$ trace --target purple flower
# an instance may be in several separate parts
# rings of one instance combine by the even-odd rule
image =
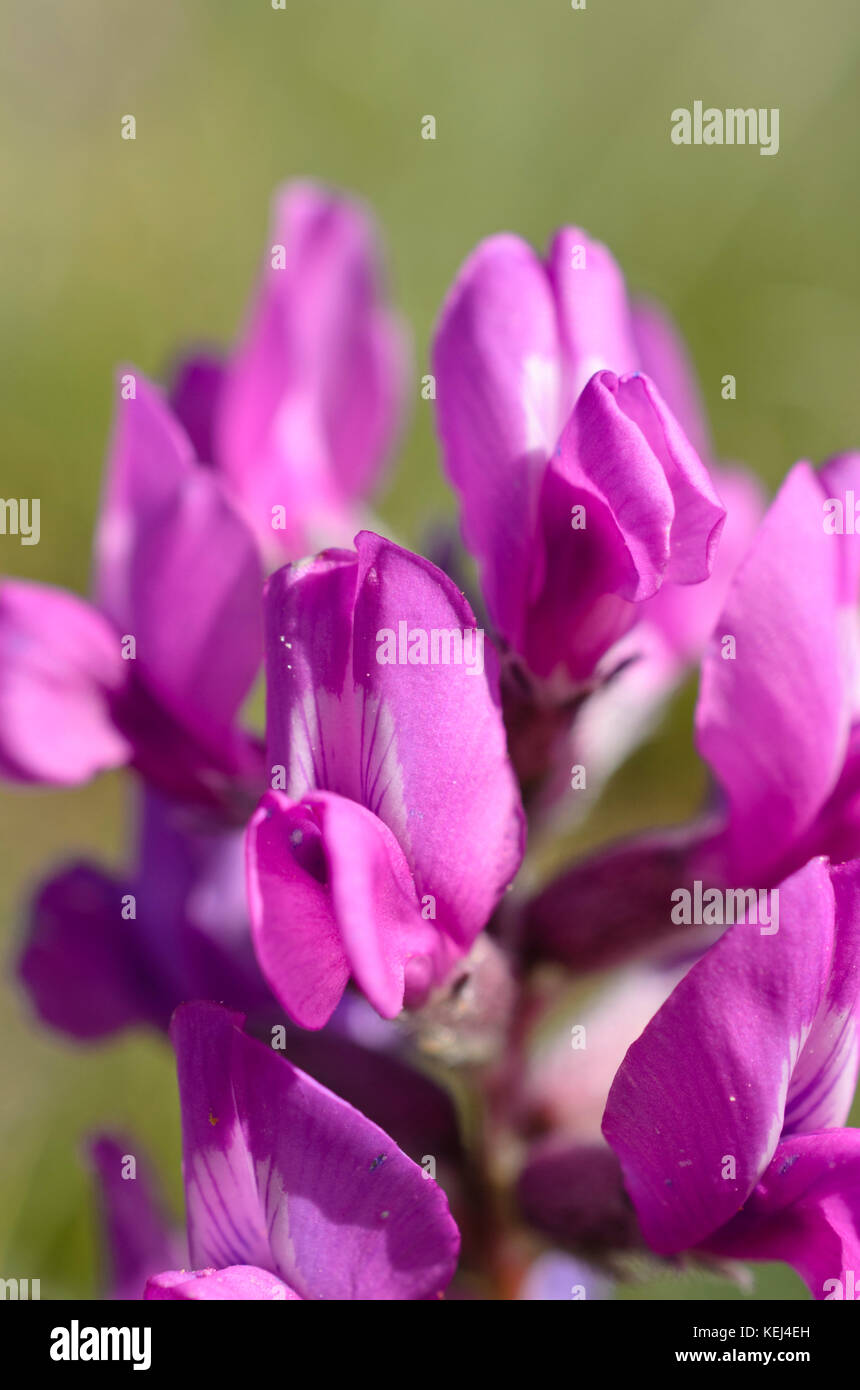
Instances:
[[[516,1095],[520,1123],[529,1134],[543,1134],[588,1146],[601,1141],[601,1124],[611,1084],[626,1052],[703,948],[703,942],[698,950],[679,961],[675,955],[661,956],[618,972],[584,1004],[580,999],[563,1012],[553,1011],[543,1021],[533,1048],[528,1056]]]
[[[651,380],[639,372],[640,356],[621,274],[606,249],[569,227],[556,234],[545,265],[519,238],[503,234],[481,244],[462,268],[443,311],[435,346],[439,427],[447,471],[460,496],[464,539],[478,561],[485,600],[497,634],[531,674],[563,695],[591,680],[601,659],[635,622],[641,605],[669,583],[696,584],[708,578],[725,513],[702,462]]]
[[[199,822],[185,810],[148,792],[142,800],[139,859],[134,872],[120,878],[86,863],[72,864],[44,882],[31,907],[29,930],[19,963],[20,976],[42,1021],[74,1038],[91,1042],[132,1026],[166,1030],[176,1006],[190,1000],[220,1000],[250,1016],[258,1036],[281,1030],[284,1055],[381,1124],[409,1154],[420,1158],[429,1147],[438,1158],[457,1159],[460,1151],[457,1117],[446,1091],[413,1067],[403,1032],[382,1021],[361,997],[347,994],[324,1030],[310,1034],[286,1021],[262,978],[253,951],[246,902],[244,832]]]
[[[260,762],[257,746],[235,726],[236,716],[259,668],[261,570],[253,537],[210,470],[197,466],[190,443],[155,390],[142,376],[127,372],[120,378],[121,394],[95,553],[94,602],[36,583],[6,579],[0,586],[0,771],[19,781],[75,785],[106,769],[130,763],[167,796],[206,805],[232,816],[258,785]]]
[[[274,201],[271,229],[259,286],[240,345],[224,368],[211,355],[189,358],[175,380],[171,399],[203,461],[213,464],[242,509],[266,553],[292,558],[350,539],[357,526],[356,508],[374,489],[400,426],[409,353],[403,328],[386,303],[373,220],[362,205],[310,182],[294,182],[280,189]]]
[[[516,873],[523,852],[521,811],[497,705],[495,664],[463,596],[431,563],[366,531],[356,537],[356,552],[335,551],[278,572],[269,582],[266,603],[268,753],[273,786],[253,818],[249,833],[249,898],[258,960],[273,990],[290,1015],[303,1026],[318,1028],[328,1020],[351,976],[382,1016],[422,1000],[470,947]]]
[[[107,1298],[125,1301],[139,1299],[148,1278],[166,1266],[187,1259],[187,1249],[183,1237],[173,1230],[163,1208],[160,1196],[144,1162],[139,1157],[139,1146],[127,1136],[102,1134],[96,1137],[89,1146],[89,1156],[97,1181],[97,1197],[101,1220],[105,1262],[103,1282]]]
[[[714,453],[700,389],[684,343],[675,325],[663,307],[650,299],[635,299],[630,307],[630,329],[634,341],[637,364],[657,385],[665,401],[700,457],[707,462],[713,459]]]
[[[241,1018],[213,1004],[195,1004],[178,1009],[170,1030],[177,1056],[183,1133],[184,1171],[191,1271],[171,1270],[148,1280],[145,1298],[206,1299],[428,1300],[441,1296],[454,1274],[460,1239],[442,1189],[398,1149],[390,1137],[353,1108],[241,1030]]]
[[[856,1087],[858,1063],[857,1011],[860,981],[860,865],[856,862],[831,871],[825,859],[815,859],[780,886],[779,932],[767,934],[744,922],[732,927],[690,970],[627,1053],[611,1088],[603,1123],[604,1134],[618,1157],[647,1242],[662,1256],[692,1249],[745,1259],[783,1260],[795,1266],[817,1298],[826,1297],[860,1260],[860,1131],[843,1128]]]
[[[610,1087],[627,1050],[705,946],[702,940],[680,960],[676,951],[617,974],[584,1005],[582,1000],[564,1012],[546,1007],[521,1075],[514,1078],[515,1114],[521,1129],[533,1140],[517,1181],[518,1202],[528,1223],[561,1245],[602,1250],[641,1246],[635,1215],[624,1189],[620,1164],[602,1137],[601,1124]]]
[[[86,863],[73,863],[48,879],[37,892],[30,914],[30,928],[18,968],[42,1021],[76,1038],[90,1040],[107,1036],[120,1029],[144,1025],[166,1030],[176,1005],[188,999],[220,999],[246,1012],[274,1014],[277,1008],[260,974],[252,949],[245,894],[243,831],[202,822],[193,813],[149,791],[142,798],[139,859],[134,871],[118,877]],[[69,990],[70,976],[77,984]]]
[[[819,852],[844,860],[860,854],[860,763],[855,752],[858,735],[858,650],[857,605],[860,552],[855,535],[832,533],[827,526],[826,500],[860,488],[860,454],[834,459],[818,474],[806,463],[797,464],[783,484],[731,586],[704,661],[696,720],[697,746],[711,768],[722,794],[724,826],[719,845],[728,881],[774,882]]]
[[[663,310],[656,305],[633,303],[629,314],[640,368],[651,378],[709,470],[727,514],[708,580],[692,585],[664,584],[653,597],[638,604],[636,624],[615,644],[603,663],[611,677],[591,690],[587,699],[577,706],[566,744],[552,750],[539,796],[529,805],[532,817],[552,810],[554,829],[560,829],[562,821],[580,817],[627,754],[652,731],[666,703],[693,664],[701,658],[723,604],[730,580],[749,545],[766,503],[759,481],[741,469],[715,466],[696,378],[679,334]],[[570,797],[572,767],[582,767],[587,772],[587,788]]]
[[[844,455],[817,473],[805,462],[793,468],[769,508],[731,582],[705,654],[695,723],[698,747],[713,774],[719,792],[703,817],[687,827],[640,836],[569,869],[543,890],[527,909],[525,933],[529,949],[579,968],[607,964],[673,930],[669,901],[673,889],[698,881],[707,886],[767,887],[822,853],[839,863],[860,855],[860,711],[856,697],[858,552],[855,535],[832,533],[826,527],[828,499],[860,488],[860,455]]]

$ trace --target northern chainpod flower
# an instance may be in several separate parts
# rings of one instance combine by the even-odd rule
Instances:
[[[652,303],[633,301],[629,315],[640,367],[653,382],[706,466],[727,513],[709,578],[698,585],[664,584],[656,594],[638,605],[636,623],[611,651],[613,677],[593,691],[577,710],[571,733],[569,757],[558,759],[553,785],[553,769],[544,798],[549,801],[554,789],[573,811],[567,774],[573,764],[587,768],[589,794],[593,795],[633,747],[653,729],[668,699],[690,670],[701,660],[722,607],[731,578],[748,548],[767,501],[758,479],[741,468],[716,464],[696,379],[681,338],[663,309]]]
[[[652,381],[643,374],[622,276],[607,250],[568,227],[557,234],[544,264],[528,245],[512,235],[496,236],[481,244],[462,268],[445,304],[435,342],[438,420],[446,471],[459,495],[464,540],[478,561],[483,595],[496,634],[521,670],[521,679],[535,681],[557,699],[569,698],[594,681],[601,660],[636,621],[641,605],[669,583],[696,584],[709,578],[725,513],[705,466]]]
[[[857,1082],[860,981],[860,860],[834,869],[818,857],[781,884],[779,932],[767,935],[744,921],[733,926],[694,964],[628,1051],[611,1086],[602,1131],[618,1158],[647,1243],[667,1257],[687,1251],[746,1259],[787,1261],[799,1271],[816,1298],[831,1298],[860,1260],[860,1131],[844,1127]]]
[[[832,460],[818,472],[801,462],[787,476],[731,586],[704,661],[696,721],[697,744],[719,787],[723,817],[718,846],[728,881],[774,882],[819,852],[839,861],[860,855],[860,766],[856,752],[860,730],[858,599],[860,592],[860,554],[855,535],[835,533],[828,524],[827,500],[860,488],[860,454],[846,454]]]
[[[39,1019],[75,1040],[104,1040],[129,1027],[170,1034],[178,1064],[187,1236],[173,1230],[131,1140],[103,1134],[91,1147],[104,1225],[108,1296],[165,1301],[561,1300],[602,1298],[644,1270],[738,1273],[736,1260],[787,1260],[819,1298],[853,1297],[860,1253],[860,1132],[847,1126],[860,1060],[860,647],[858,636],[860,454],[793,468],[766,514],[757,483],[716,462],[694,376],[675,328],[660,308],[631,300],[610,252],[574,227],[562,228],[543,259],[512,234],[485,240],[462,266],[438,320],[430,378],[444,466],[458,499],[463,544],[426,519],[431,560],[380,537],[363,516],[401,423],[409,352],[382,278],[375,222],[358,202],[304,180],[277,190],[260,280],[234,352],[188,355],[165,396],[136,371],[123,372],[96,540],[92,601],[23,580],[0,581],[0,774],[20,782],[76,786],[104,769],[130,768],[138,816],[124,869],[67,861],[43,880],[32,902],[17,969]],[[712,782],[703,813],[672,830],[655,827],[570,865],[560,831],[581,814],[694,665],[703,662],[695,735]],[[266,743],[242,725],[265,656]],[[638,957],[607,982],[571,977]]]
[[[170,1028],[177,1057],[183,1133],[184,1172],[190,1268],[155,1273],[146,1284],[146,1299],[367,1300],[423,1300],[440,1298],[455,1272],[460,1239],[443,1190],[380,1129],[352,1107],[241,1030],[241,1017],[211,1003],[181,1006]]]
[[[178,804],[145,789],[140,803],[137,862],[121,876],[84,861],[63,867],[40,886],[31,905],[29,928],[19,962],[19,973],[44,1023],[79,1039],[97,1039],[128,1027],[145,1026],[166,1029],[176,1005],[188,999],[225,998],[248,1013],[271,1015],[278,1011],[258,968],[252,949],[245,891],[243,830],[206,822]]]
[[[528,1223],[561,1244],[603,1250],[642,1246],[631,1202],[625,1192],[620,1164],[602,1136],[601,1124],[612,1082],[628,1048],[714,936],[700,931],[672,948],[611,976],[593,996],[556,1014],[549,1028],[542,1018],[534,1045],[530,1047],[514,1092],[519,1125],[532,1141],[517,1182],[518,1201]]]
[[[525,934],[529,950],[580,966],[604,964],[672,930],[671,890],[698,880],[708,886],[768,887],[819,853],[841,862],[860,855],[860,709],[857,692],[858,551],[854,535],[833,533],[827,526],[827,502],[860,487],[860,455],[842,455],[817,472],[803,462],[792,469],[766,514],[732,580],[704,658],[695,722],[698,747],[713,774],[717,792],[700,822],[666,832],[649,833],[573,866],[548,885],[527,908]]]
[[[409,1154],[420,1158],[429,1146],[440,1161],[460,1155],[458,1119],[448,1093],[415,1067],[403,1032],[382,1021],[361,996],[346,994],[324,1030],[310,1034],[285,1019],[262,976],[253,951],[246,896],[244,832],[204,820],[149,790],[141,797],[138,861],[122,876],[86,862],[68,864],[39,887],[30,906],[29,927],[17,967],[42,1022],[78,1040],[94,1041],[135,1026],[166,1030],[175,1009],[183,1002],[204,999],[228,1000],[249,1017],[255,1034],[269,1036],[277,1029],[284,1055],[382,1125]]]
[[[292,1018],[305,1027],[320,1027],[329,1018],[351,977],[383,1017],[424,999],[469,949],[517,871],[523,850],[522,814],[498,707],[496,665],[465,599],[446,576],[427,561],[371,533],[358,534],[354,551],[332,551],[274,574],[266,594],[267,740],[272,783],[249,829],[249,900],[258,959],[271,987]]]
[[[193,440],[200,460],[212,464],[241,508],[268,556],[294,559],[333,543],[348,543],[360,521],[360,509],[375,489],[402,420],[409,356],[405,330],[388,304],[381,271],[378,237],[371,215],[360,203],[308,180],[285,184],[274,196],[269,240],[259,284],[239,345],[225,363],[208,353],[187,358],[174,380],[170,400]]]
[[[5,580],[0,585],[0,772],[17,781],[75,785],[106,769],[130,764],[167,796],[207,806],[233,819],[258,794],[261,765],[258,745],[236,726],[237,713],[257,674],[261,655],[261,569],[254,537],[211,470],[196,463],[192,446],[157,391],[139,374],[123,373],[95,554],[94,597],[91,603],[71,593],[29,581]]]

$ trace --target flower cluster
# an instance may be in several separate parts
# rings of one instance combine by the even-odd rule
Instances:
[[[34,894],[19,975],[40,1018],[75,1039],[94,1041],[139,1026],[169,1033],[178,1061],[187,1233],[166,1221],[129,1138],[101,1135],[92,1145],[112,1263],[111,1297],[161,1299],[601,1298],[648,1263],[739,1272],[742,1260],[786,1260],[819,1298],[842,1297],[860,1268],[860,1131],[846,1127],[860,1059],[860,721],[857,610],[860,540],[832,522],[834,500],[860,495],[860,454],[794,467],[769,507],[751,476],[715,462],[692,374],[674,328],[657,306],[631,300],[611,253],[575,227],[558,232],[544,260],[513,234],[485,240],[463,264],[439,314],[429,378],[444,469],[457,497],[462,542],[445,532],[432,560],[386,538],[368,508],[401,428],[411,372],[406,332],[388,302],[372,218],[349,198],[303,182],[278,192],[260,285],[236,350],[185,358],[165,393],[133,368],[121,369],[89,599],[18,579],[0,584],[0,772],[18,782],[72,787],[109,768],[131,767],[138,809],[136,845],[124,874],[83,862],[62,866]],[[699,663],[696,745],[712,774],[712,795],[693,824],[643,834],[560,867],[559,841]],[[265,731],[254,727],[255,693],[265,675]]]

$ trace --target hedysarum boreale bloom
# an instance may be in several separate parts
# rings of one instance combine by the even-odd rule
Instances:
[[[646,1240],[661,1255],[695,1250],[746,1259],[783,1260],[797,1268],[816,1298],[826,1298],[860,1261],[860,1131],[844,1127],[857,1084],[860,983],[860,861],[835,868],[819,857],[780,885],[779,930],[769,935],[747,921],[733,926],[695,963],[626,1054],[611,1088],[603,1123],[604,1134],[617,1155]]]
[[[356,537],[356,551],[329,551],[314,560],[282,569],[269,580],[266,602],[268,756],[273,783],[252,822],[249,834],[249,897],[258,958],[271,987],[293,1019],[309,1028],[325,1024],[351,976],[380,1013],[389,1017],[424,998],[470,948],[519,868],[523,845],[522,813],[497,702],[497,666],[468,605],[451,581],[430,562],[366,531]],[[409,639],[392,662],[391,643],[402,633]]]
[[[455,1273],[460,1238],[443,1191],[376,1124],[241,1029],[241,1017],[213,1003],[182,1005],[170,1027],[176,1053],[182,1114],[184,1169],[190,1270],[170,1270],[148,1279],[146,1299],[423,1300],[440,1297]]]

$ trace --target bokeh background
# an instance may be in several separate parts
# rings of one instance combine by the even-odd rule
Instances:
[[[115,364],[126,360],[159,377],[183,344],[232,340],[265,244],[268,200],[279,180],[312,175],[362,194],[374,205],[388,241],[394,293],[415,334],[416,370],[412,420],[380,511],[406,542],[418,543],[429,520],[452,509],[438,466],[430,406],[418,397],[434,318],[455,269],[480,237],[509,228],[542,246],[559,223],[577,222],[613,247],[634,289],[659,297],[680,321],[697,364],[720,458],[743,461],[773,487],[793,461],[859,445],[860,199],[860,15],[854,0],[587,0],[586,11],[572,11],[569,0],[292,0],[279,12],[265,0],[5,0],[0,11],[0,104],[4,187],[0,248],[2,495],[41,497],[41,543],[29,548],[0,537],[1,570],[85,591]],[[119,775],[69,794],[0,789],[0,923],[5,964],[0,1039],[0,1276],[42,1278],[42,1297],[95,1296],[98,1256],[89,1179],[81,1160],[81,1138],[99,1127],[129,1129],[150,1152],[179,1212],[178,1127],[172,1061],[164,1042],[141,1035],[96,1048],[74,1048],[38,1029],[12,976],[24,905],[33,882],[60,859],[88,855],[119,864],[129,823],[128,786]],[[676,701],[663,728],[614,780],[580,842],[687,815],[701,791],[701,774],[690,745],[691,688]],[[698,99],[715,106],[779,107],[780,153],[764,158],[753,148],[672,146],[669,113]],[[806,1297],[792,1273],[769,1267],[757,1273],[752,1295],[710,1276],[649,1280],[624,1296],[656,1298]],[[737,400],[721,401],[720,377],[737,376]],[[120,140],[124,114],[137,117],[137,141]],[[435,143],[419,138],[426,113],[438,121]]]

